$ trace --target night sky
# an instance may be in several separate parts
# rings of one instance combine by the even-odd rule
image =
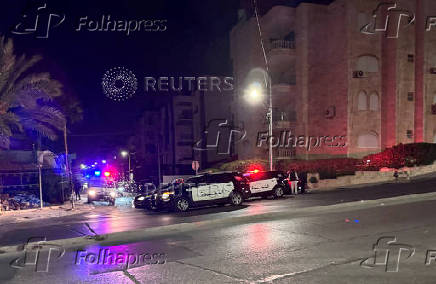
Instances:
[[[143,110],[150,106],[152,98],[143,93],[144,76],[197,76],[207,74],[221,76],[232,76],[232,70],[229,46],[229,32],[237,21],[237,10],[242,4],[236,0],[200,0],[182,1],[168,0],[148,1],[134,0],[116,1],[100,0],[48,1],[2,0],[0,15],[0,33],[14,40],[16,53],[29,55],[40,54],[45,59],[31,70],[49,72],[64,85],[64,93],[76,96],[81,100],[84,111],[84,120],[71,128],[71,138],[72,150],[83,154],[92,152],[105,140],[110,140],[114,144],[122,145],[133,131],[132,126]],[[113,20],[165,20],[166,31],[149,32],[141,31],[133,32],[127,36],[125,32],[110,31],[106,32],[77,31],[81,17],[99,21],[103,15],[110,15]],[[103,75],[109,68],[122,66],[134,71],[138,80],[138,90],[135,96],[127,102],[115,102],[105,97],[101,85]],[[11,34],[13,27],[23,21],[22,15],[34,10],[43,3],[47,3],[47,11],[58,14],[65,14],[65,21],[57,27],[51,29],[47,39],[37,39],[34,34],[24,35]],[[281,1],[287,4],[294,5],[302,1]]]

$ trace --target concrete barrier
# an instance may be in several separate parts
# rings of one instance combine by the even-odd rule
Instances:
[[[395,169],[384,168],[379,171],[356,171],[355,175],[349,176],[342,176],[335,179],[327,179],[319,180],[319,173],[308,173],[308,185],[309,189],[330,189],[334,188],[350,186],[354,185],[375,183],[395,181],[394,173]],[[412,167],[407,167],[397,170],[399,173],[399,180],[408,180],[412,177],[423,175],[436,172],[436,162],[431,165]],[[311,176],[317,178],[318,183],[310,183]]]

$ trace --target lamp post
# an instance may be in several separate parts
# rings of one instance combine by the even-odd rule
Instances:
[[[264,70],[265,86],[268,91],[268,98],[267,113],[266,113],[268,124],[268,145],[269,167],[270,171],[274,170],[273,169],[273,151],[272,147],[273,119],[272,94],[271,79],[269,75]],[[263,100],[263,89],[262,85],[258,82],[254,82],[249,85],[245,92],[245,97],[250,103],[255,104]]]
[[[131,157],[130,152],[126,151],[121,151],[121,153],[122,157],[126,157],[127,155],[128,159],[128,171],[129,181],[133,181],[133,174],[131,172]]]

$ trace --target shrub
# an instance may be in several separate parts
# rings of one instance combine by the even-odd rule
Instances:
[[[252,169],[267,170],[268,168],[268,163],[266,160],[256,159],[252,159],[250,160],[238,160],[221,165],[219,169],[223,171],[235,171],[244,172]]]
[[[388,148],[381,152],[367,156],[363,158],[359,168],[363,170],[379,170],[384,167],[399,169],[406,166],[408,167],[432,164],[436,159],[436,144],[428,143],[412,143],[410,144],[401,144]]]

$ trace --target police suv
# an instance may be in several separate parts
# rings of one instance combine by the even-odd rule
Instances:
[[[274,198],[278,198],[282,197],[286,193],[290,193],[290,190],[286,175],[284,172],[276,171],[253,171],[242,174],[247,180],[249,184],[250,196],[256,197],[260,196],[265,198],[269,196],[273,196]]]
[[[162,188],[158,193],[151,196],[151,202],[152,206],[158,209],[168,209],[183,212],[193,207],[199,207],[216,204],[221,205],[229,203],[236,206],[240,205],[249,193],[248,184],[245,183],[245,179],[239,174],[235,172],[223,172],[221,173],[205,174],[199,175],[177,182],[172,183],[171,186]]]

